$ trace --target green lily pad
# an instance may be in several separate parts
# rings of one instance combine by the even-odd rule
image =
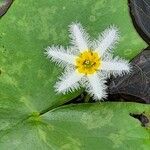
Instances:
[[[40,6],[46,7],[51,2],[38,3],[34,5],[34,1],[25,1],[15,1],[11,7],[9,12],[0,20],[0,99],[1,97],[0,104],[2,107],[7,106],[10,111],[13,108],[20,111],[24,112],[24,110],[31,112],[39,112],[49,108],[60,104],[73,98],[79,94],[79,91],[73,94],[63,95],[59,95],[55,93],[53,87],[61,70],[49,62],[44,53],[44,50],[52,39],[51,30],[51,22],[49,18],[51,7],[49,8],[48,13],[41,10]],[[58,39],[59,37],[55,35],[54,38]],[[34,7],[30,7],[33,3]],[[45,12],[47,14],[47,18],[45,15]],[[29,7],[32,10],[28,10]]]
[[[82,150],[90,150],[92,149],[97,150],[101,149],[106,150],[128,150],[130,149],[135,150],[140,149],[149,150],[150,143],[149,136],[149,124],[146,124],[147,127],[142,127],[140,122],[128,114],[135,113],[139,114],[144,112],[147,117],[149,117],[150,109],[148,105],[137,104],[129,103],[125,104],[121,103],[102,103],[100,104],[86,104],[66,106],[51,110],[51,111],[40,116],[34,115],[25,120],[24,120],[13,127],[9,126],[9,128],[4,130],[0,132],[0,146],[2,150],[30,150]]]
[[[116,49],[115,53],[130,59],[137,54],[141,49],[145,47],[145,44],[136,32],[133,26],[129,15],[127,2],[124,0],[116,1],[118,0],[84,0],[80,1],[68,0],[63,1],[61,0],[54,0],[42,1],[28,0],[26,1],[22,0],[16,1],[11,6],[11,7],[7,13],[0,21],[0,91],[1,103],[4,101],[17,103],[23,107],[25,107],[32,112],[41,111],[50,107],[54,107],[63,103],[74,97],[77,93],[74,95],[65,95],[67,96],[57,95],[54,91],[53,86],[55,83],[58,75],[60,75],[61,70],[47,59],[44,53],[44,49],[49,45],[54,44],[69,45],[68,26],[71,22],[77,21],[81,22],[83,25],[93,37],[97,37],[99,33],[111,24],[114,24],[120,28],[121,34],[121,41]]]

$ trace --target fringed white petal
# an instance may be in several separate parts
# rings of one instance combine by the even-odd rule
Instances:
[[[120,59],[117,57],[109,61],[103,61],[102,63],[102,67],[101,69],[106,72],[107,75],[108,73],[108,76],[111,74],[115,76],[119,75],[121,76],[125,74],[125,73],[129,73],[130,71],[130,67],[131,69],[130,65],[126,60]]]
[[[71,53],[71,50],[70,52],[66,50],[62,47],[54,46],[50,47],[49,46],[46,50],[46,53],[49,58],[54,62],[55,62],[59,65],[61,66],[65,66],[69,64],[74,65],[75,60],[75,56]]]
[[[80,86],[79,82],[83,76],[84,75],[81,75],[74,71],[69,71],[69,70],[61,76],[59,80],[56,84],[55,86],[56,92],[60,93],[64,93],[64,94],[68,92],[73,92],[73,91],[78,89]]]
[[[88,47],[90,42],[89,41],[89,36],[83,28],[81,24],[77,23],[74,23],[70,25],[70,36],[72,40],[72,45],[74,46],[81,52],[88,49],[90,47]]]
[[[100,79],[100,76],[96,73],[87,77],[88,79],[88,80],[85,85],[86,89],[87,92],[96,100],[102,100],[102,99],[107,97],[106,90],[107,86],[105,85],[106,81],[105,78],[101,77]]]
[[[119,33],[117,28],[113,26],[111,26],[105,30],[99,37],[98,41],[95,42],[94,46],[96,51],[100,53],[101,57],[105,52],[107,50],[111,50],[118,41],[119,39]]]

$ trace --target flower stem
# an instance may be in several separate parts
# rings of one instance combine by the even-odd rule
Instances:
[[[85,103],[88,103],[90,99],[90,95],[88,94],[86,94],[84,100]]]

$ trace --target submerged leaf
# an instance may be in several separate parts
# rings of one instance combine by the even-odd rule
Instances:
[[[0,16],[3,16],[7,11],[11,5],[13,1],[14,0],[0,0]]]
[[[148,49],[145,50],[130,62],[133,67],[131,73],[122,77],[113,78],[109,86],[109,90],[110,98],[120,98],[124,99],[128,101],[133,101],[137,102],[150,103],[150,50]]]
[[[131,0],[129,1],[131,12],[131,14],[136,27],[138,27],[137,29],[139,32],[148,43],[150,43],[150,0]]]

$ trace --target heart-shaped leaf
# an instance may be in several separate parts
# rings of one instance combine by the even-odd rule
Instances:
[[[130,4],[131,12],[133,19],[134,22],[136,27],[138,27],[137,29],[143,38],[150,44],[150,1],[148,0],[130,0]]]
[[[131,73],[131,74],[123,76],[124,77],[118,77],[114,79],[112,79],[110,85],[109,84],[109,89],[110,97],[113,99],[120,98],[124,99],[128,101],[133,101],[137,102],[150,103],[150,49],[148,48],[132,60],[131,64],[133,67]]]
[[[140,114],[144,112],[145,117],[149,120],[150,107],[145,105],[128,103],[127,104],[119,103],[103,103],[99,104],[88,104],[67,106],[58,108],[50,111],[41,116],[36,115],[32,116],[27,119],[20,122],[15,126],[9,126],[4,130],[0,132],[0,148],[3,150],[67,150],[97,150],[101,149],[106,150],[118,150],[122,149],[127,150],[131,149],[134,150],[140,149],[149,150],[150,145],[149,136],[149,125],[148,121],[145,125],[146,127],[141,126],[140,121],[130,116],[130,114]]]
[[[91,34],[91,36],[95,37],[109,25],[114,24],[120,28],[121,36],[121,40],[115,52],[118,54],[127,58],[131,58],[137,54],[145,45],[145,44],[135,31],[129,16],[127,3],[123,0],[118,1],[116,0],[109,1],[97,0],[83,0],[80,2],[72,0],[68,1],[68,0],[63,1],[59,0],[56,1],[52,0],[36,2],[35,0],[18,0],[20,1],[15,1],[5,16],[1,19],[0,26],[0,68],[1,70],[0,81],[1,99],[6,102],[14,101],[16,103],[18,102],[31,111],[42,111],[50,107],[54,107],[63,103],[74,96],[67,96],[57,95],[54,91],[53,87],[61,70],[49,62],[44,55],[44,48],[51,44],[69,45],[68,26],[72,21],[78,21],[82,23]]]

